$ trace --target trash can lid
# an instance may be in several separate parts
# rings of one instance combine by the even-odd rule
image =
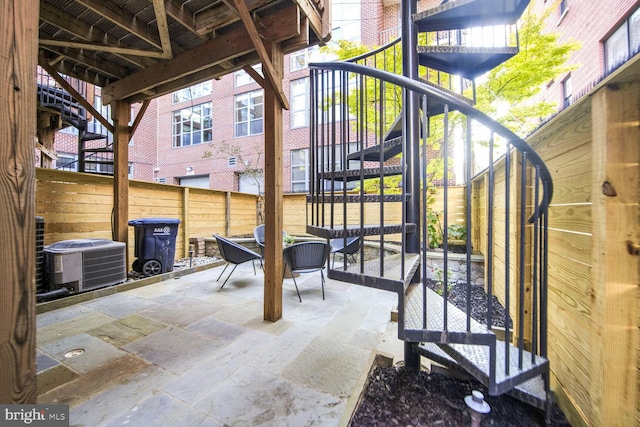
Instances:
[[[167,225],[175,225],[180,223],[180,219],[166,218],[139,218],[141,219],[136,219],[128,221],[128,225],[132,226],[143,225],[160,225],[158,224]]]

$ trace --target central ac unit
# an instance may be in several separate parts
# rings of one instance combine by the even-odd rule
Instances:
[[[127,278],[126,265],[126,243],[112,241],[107,239],[78,239],[57,242],[44,249],[45,255],[46,275],[51,290],[59,289],[65,287],[72,293],[84,292],[124,282]]]

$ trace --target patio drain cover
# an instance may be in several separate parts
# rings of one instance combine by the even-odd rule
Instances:
[[[85,350],[80,348],[78,349],[74,349],[65,353],[64,358],[71,358],[76,357],[84,353]]]

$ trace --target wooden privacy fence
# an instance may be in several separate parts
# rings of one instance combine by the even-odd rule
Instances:
[[[202,189],[136,181],[129,181],[129,219],[162,217],[180,220],[176,245],[176,257],[188,256],[190,237],[210,237],[215,233],[226,235],[238,235],[251,234],[257,222],[257,196],[243,193]],[[113,177],[46,169],[36,169],[36,215],[44,218],[45,230],[44,245],[63,240],[85,238],[103,238],[112,239]],[[134,227],[130,227],[128,238],[129,259],[133,259]]]
[[[176,257],[188,257],[190,237],[210,237],[215,233],[227,236],[251,235],[258,222],[258,199],[256,195],[236,192],[185,187],[131,180],[129,184],[129,219],[148,218],[171,218],[180,220],[176,245]],[[36,173],[36,215],[44,218],[45,227],[44,244],[48,245],[58,241],[83,238],[101,238],[112,239],[113,179],[109,176],[37,168]],[[306,194],[284,194],[283,207],[283,227],[290,235],[306,235]],[[449,223],[464,223],[464,187],[458,187],[449,190]],[[384,215],[388,218],[400,217],[402,210],[400,203],[389,205],[389,211]],[[134,228],[130,227],[128,238],[129,260],[133,259]],[[442,197],[437,194],[433,209],[441,212],[443,208]],[[359,215],[358,209],[351,207],[348,215]],[[373,207],[366,215],[379,215]]]

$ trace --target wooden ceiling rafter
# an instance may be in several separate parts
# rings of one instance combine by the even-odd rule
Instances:
[[[41,2],[40,11],[40,19],[43,21],[63,30],[64,32],[88,42],[106,45],[116,47],[120,47],[120,42],[116,39],[95,27],[90,26],[83,22],[44,2]],[[144,68],[151,65],[157,61],[136,56],[134,51],[131,55],[125,54],[117,54],[117,56],[130,63],[137,68]],[[40,40],[44,39],[41,35]]]
[[[256,49],[244,26],[239,26],[234,29],[218,36],[182,54],[178,55],[171,60],[159,63],[104,87],[102,92],[104,102],[108,103],[117,99],[136,99],[135,95],[139,93],[215,66],[225,61],[240,57]],[[294,38],[300,35],[300,12],[297,6],[293,5],[266,16],[260,20],[264,27],[259,33],[261,37],[276,42]]]
[[[268,81],[280,104],[285,109],[289,110],[289,103],[285,94],[282,88],[282,77],[277,74],[254,22],[250,15],[246,5],[243,0],[222,0],[237,12],[241,19],[252,43],[262,63],[263,73],[266,81]],[[266,89],[263,84],[263,88]]]
[[[195,16],[186,10],[183,6],[179,4],[174,0],[165,0],[165,9],[168,15],[177,22],[183,27],[193,34],[197,36],[203,40],[207,40],[210,38],[205,34],[200,33],[197,29]]]
[[[276,75],[268,53],[271,43],[281,43],[281,48],[288,53],[318,43],[321,36],[326,0],[226,0],[211,2],[177,0],[40,0],[40,58],[56,71],[105,88],[105,103],[115,99],[136,102],[177,90],[208,78],[217,78],[259,62],[263,63],[263,77],[254,79],[264,88],[273,88],[283,108],[290,108],[281,85],[281,76]]]
[[[153,0],[154,14],[155,12],[157,26],[162,48],[163,57],[168,59],[172,57],[172,51],[171,42],[167,20],[167,13],[165,7],[165,0]]]
[[[115,24],[125,29],[132,34],[150,44],[156,48],[162,51],[162,42],[159,36],[152,34],[147,27],[141,26],[135,16],[125,10],[118,7],[113,3],[107,1],[95,0],[73,0],[77,3],[82,5]]]

